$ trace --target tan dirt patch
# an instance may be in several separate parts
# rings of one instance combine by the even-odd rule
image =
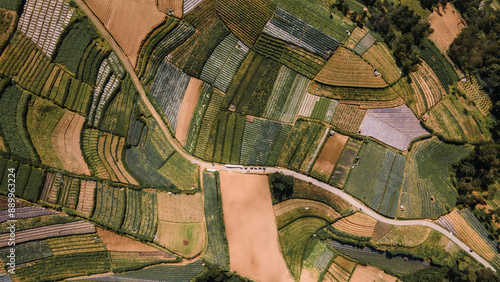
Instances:
[[[443,10],[439,5],[429,17],[431,28],[435,30],[429,37],[443,53],[449,48],[449,47],[455,38],[465,26],[458,11],[457,11],[449,2]]]
[[[125,53],[133,66],[135,66],[141,43],[152,29],[164,21],[165,15],[159,11],[156,5],[156,0],[84,0],[91,10],[97,16]]]
[[[196,223],[177,223],[175,222],[159,221],[157,233],[158,237],[155,241],[164,246],[169,250],[184,257],[191,258],[199,254],[205,249],[207,238],[205,224],[204,222]]]
[[[193,195],[180,194],[178,195],[160,191],[157,193],[158,203],[158,211],[159,221],[165,221],[183,223],[197,223],[204,222],[205,220],[203,204],[201,193],[197,193]]]
[[[354,214],[343,218],[337,221],[333,225],[333,227],[343,232],[351,234],[358,236],[362,236],[371,237],[375,228],[377,220],[361,212],[358,212]]]
[[[91,175],[88,167],[83,157],[80,146],[80,132],[81,132],[85,121],[84,117],[70,111],[66,111],[61,119],[55,127],[51,135],[51,141],[54,149],[62,163],[65,170],[77,174]]]
[[[392,276],[377,268],[370,266],[368,266],[358,265],[351,278],[349,281],[354,282],[376,281],[380,282],[384,281],[389,282],[394,282],[398,280],[396,277]]]
[[[183,0],[157,0],[157,5],[159,10],[164,13],[166,14],[168,13],[170,8],[173,12],[172,16],[179,18],[181,18],[183,14]]]
[[[200,94],[203,86],[203,81],[202,81],[193,77],[190,80],[187,88],[179,111],[175,137],[184,147],[186,140],[186,138],[189,126],[191,120]]]
[[[349,137],[338,133],[335,133],[334,135],[328,138],[323,148],[322,149],[320,154],[313,167],[313,170],[317,170],[323,173],[331,174],[342,153],[344,147]]]
[[[351,273],[356,265],[356,262],[350,261],[339,255],[334,260],[334,262],[345,270]]]
[[[110,231],[97,227],[96,226],[96,230],[103,243],[104,243],[108,251],[127,252],[156,252],[160,250],[145,244],[126,237],[125,236],[121,236]]]
[[[280,251],[275,220],[267,176],[242,174],[232,172],[220,171],[220,178],[224,218],[229,249],[231,270],[255,280],[262,281],[293,281]]]

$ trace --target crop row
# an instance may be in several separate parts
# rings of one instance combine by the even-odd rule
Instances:
[[[422,47],[420,51],[420,56],[432,69],[447,92],[449,91],[449,86],[453,84],[460,79],[452,64],[448,60],[434,44],[429,39],[425,39],[422,44]]]
[[[11,154],[23,159],[35,162],[40,162],[40,158],[32,142],[26,126],[26,116],[31,95],[17,87],[11,86],[6,89],[1,95],[0,102],[0,124],[4,139],[8,145]]]
[[[350,50],[342,47],[336,50],[315,78],[315,80],[323,84],[334,86],[354,87],[375,88],[383,88],[387,86],[386,81],[380,76],[375,75],[373,67],[359,56]]]
[[[18,30],[25,34],[50,58],[55,49],[60,36],[63,30],[68,24],[75,10],[75,9],[69,7],[69,3],[61,1],[54,3],[49,0],[30,0],[25,4],[25,8],[18,23]]]
[[[246,164],[249,156],[254,146],[257,137],[259,133],[264,122],[264,120],[255,118],[253,122],[247,121],[245,124],[244,132],[242,141],[240,159],[240,164]]]
[[[345,47],[349,49],[354,49],[357,44],[358,44],[360,40],[362,40],[369,31],[368,28],[364,27],[363,28],[357,27],[351,32],[346,42],[344,44]]]
[[[106,248],[103,242],[97,237],[95,233],[88,234],[76,235],[62,237],[50,238],[46,240],[47,243],[50,248],[51,252],[55,255],[62,255],[76,253],[82,253],[100,251],[106,251]]]
[[[217,2],[217,13],[218,15],[226,25],[232,33],[242,40],[245,45],[250,46],[254,44],[267,22],[271,17],[273,12],[270,3],[264,0],[248,1],[222,0]],[[247,23],[243,25],[242,23]]]
[[[428,64],[424,60],[421,65],[416,72],[409,74],[412,80],[411,84],[414,90],[417,95],[413,95],[416,100],[416,105],[418,115],[424,114],[427,110],[431,108],[443,99],[446,94],[446,90],[442,86],[437,77]]]
[[[166,177],[173,184],[178,188],[184,190],[188,190],[193,189],[199,187],[198,183],[199,181],[198,177],[199,175],[199,167],[191,162],[180,154],[176,152],[171,156],[165,162],[159,169],[159,173]]]
[[[213,88],[210,84],[204,83],[200,94],[191,120],[188,129],[186,137],[186,142],[184,147],[189,153],[193,154],[196,148],[197,143],[202,124],[206,112],[209,106],[213,92]],[[213,111],[218,109],[213,105],[211,109]]]
[[[180,24],[176,25],[174,29],[172,30],[167,29],[168,33],[156,44],[151,44],[152,51],[146,51],[151,52],[148,61],[146,56],[145,58],[144,63],[145,65],[147,61],[147,66],[145,69],[144,73],[140,72],[140,77],[142,84],[147,85],[156,75],[156,73],[166,56],[193,34],[196,31],[190,26],[186,23],[182,22]]]
[[[492,102],[489,97],[487,93],[483,91],[477,80],[474,76],[468,76],[465,81],[462,80],[458,82],[459,89],[463,91],[471,100],[473,100],[476,106],[484,115],[488,114],[492,106]]]
[[[203,117],[196,116],[196,118],[201,121],[200,127],[198,128],[199,134],[192,137],[196,140],[195,142],[196,146],[194,150],[194,155],[198,157],[202,157],[205,153],[209,139],[210,132],[213,126],[216,121],[217,116],[224,98],[224,93],[217,90],[214,90],[210,97],[210,101],[207,108],[204,113]],[[214,88],[209,87],[212,89],[206,89],[209,91]],[[200,95],[200,100],[202,97]],[[191,124],[190,129],[191,131]]]
[[[88,45],[82,57],[76,73],[77,78],[89,84],[93,85],[97,77],[97,72],[100,66],[106,57],[106,53],[104,49],[97,42],[93,42]]]
[[[376,38],[369,32],[367,32],[363,38],[359,41],[353,49],[353,51],[357,54],[361,56],[376,42]]]
[[[41,200],[51,203],[60,205],[68,208],[75,209],[78,203],[78,199],[81,183],[80,179],[71,177],[65,176],[59,173],[48,172],[46,178],[43,191],[42,191]]]
[[[275,166],[277,163],[282,150],[293,127],[292,125],[288,124],[282,124],[282,126],[279,135],[278,135],[267,160],[266,165],[273,166]]]
[[[327,127],[322,131],[318,131],[317,136],[314,141],[309,148],[309,149],[304,159],[304,160],[300,166],[300,170],[302,173],[309,174],[311,171],[312,167],[325,143],[330,133],[331,128]]]
[[[171,281],[190,281],[204,271],[203,264],[201,260],[195,260],[197,261],[188,264],[182,265],[161,265],[144,268],[140,270],[127,272],[122,274],[118,274],[113,277],[121,278],[120,277],[131,279],[162,280],[168,279]]]
[[[329,183],[340,188],[343,188],[347,180],[350,171],[357,157],[359,151],[363,142],[352,138],[349,138],[339,159],[332,173]]]
[[[262,125],[259,132],[252,149],[250,153],[246,165],[265,165],[268,159],[271,152],[272,147],[277,137],[281,130],[281,124],[277,122],[266,120]]]
[[[218,178],[218,174],[216,173],[205,171],[203,174],[204,207],[206,223],[207,223],[208,241],[207,249],[206,249],[204,257],[209,263],[225,267],[229,267],[229,253],[223,218],[222,209],[221,197]]]
[[[39,169],[25,165],[23,165],[16,161],[8,160],[4,158],[0,158],[0,173],[1,187],[0,192],[4,194],[8,194],[8,189],[9,179],[9,175],[12,172],[8,169],[15,169],[16,184],[16,188],[15,195],[31,201],[36,202],[39,198],[43,186],[44,172]]]
[[[264,113],[264,117],[271,119],[289,123],[293,122],[299,109],[300,103],[306,92],[310,80],[303,76],[284,66],[281,69],[270,98]]]
[[[153,97],[160,107],[174,131],[175,131],[177,124],[178,113],[181,106],[184,95],[190,80],[190,77],[165,60],[164,60],[159,67],[155,77],[154,78],[150,90]]]
[[[315,217],[320,218],[330,223],[334,221],[341,216],[337,211],[327,204],[307,199],[302,199],[294,198],[279,203],[274,205],[274,213],[276,217],[276,223],[279,230],[284,227],[288,224],[300,218],[309,217]]]
[[[311,112],[309,117],[327,122],[331,122],[334,114],[334,112],[338,104],[338,101],[321,97],[315,104],[314,107]]]
[[[331,123],[334,127],[339,129],[345,131],[357,134],[360,126],[366,114],[366,110],[361,109],[359,106],[347,104],[339,103],[334,111]]]
[[[113,187],[103,183],[97,183],[95,208],[92,217],[93,220],[105,226],[112,228],[113,230],[117,230],[121,227],[124,217],[125,208],[126,202],[126,192],[124,188]]]
[[[377,71],[379,71],[388,84],[392,84],[396,82],[401,76],[401,71],[397,65],[395,60],[387,46],[381,43],[377,43],[370,47],[362,56],[362,58],[372,65]]]

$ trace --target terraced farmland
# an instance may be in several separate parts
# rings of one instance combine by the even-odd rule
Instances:
[[[361,57],[376,69],[376,70],[380,72],[382,76],[388,84],[392,84],[396,82],[401,76],[401,71],[397,65],[395,60],[389,50],[387,46],[381,43],[377,42],[368,49]]]
[[[414,145],[412,150],[408,155],[405,170],[405,177],[402,188],[401,193],[400,205],[403,206],[403,210],[398,211],[398,217],[405,218],[436,218],[444,213],[449,212],[456,203],[456,198],[458,195],[449,178],[449,172],[451,165],[457,162],[466,156],[472,148],[468,146],[460,146],[443,143],[436,138],[432,138],[427,140],[418,142]]]
[[[468,98],[474,101],[475,105],[484,115],[488,114],[492,106],[492,103],[489,97],[479,84],[477,80],[474,76],[468,76],[465,81],[461,79],[458,83],[458,88],[465,93]]]
[[[410,76],[412,80],[411,84],[415,94],[411,96],[414,102],[409,104],[415,106],[417,115],[421,115],[438,103],[446,96],[446,91],[439,81],[436,75],[425,61],[423,61],[416,72],[411,73]]]
[[[362,141],[353,138],[349,138],[331,175],[329,182],[330,184],[340,188],[343,188],[347,180],[349,173],[355,162],[358,157],[358,153],[363,143]]]
[[[456,97],[450,96],[437,105],[427,113],[428,117],[424,123],[432,130],[447,140],[458,142],[470,142],[475,143],[487,138],[489,132],[481,132],[484,130],[482,125],[478,123],[474,117]]]
[[[380,75],[378,76],[374,74],[374,67],[353,52],[346,48],[338,48],[326,63],[324,67],[317,75],[314,80],[325,85],[351,87],[379,88],[383,88],[387,86],[387,82]]]
[[[352,133],[358,133],[358,129],[359,129],[363,121],[367,111],[363,109],[356,105],[354,105],[339,103],[336,108],[333,115],[331,123],[334,127],[334,129],[338,129],[344,131]]]

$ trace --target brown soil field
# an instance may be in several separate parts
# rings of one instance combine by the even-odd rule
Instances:
[[[196,256],[204,250],[207,244],[207,237],[205,224],[204,222],[198,223],[180,223],[163,221],[159,221],[157,233],[158,237],[155,241],[164,246],[169,250],[184,257],[191,258]]]
[[[194,195],[178,194],[180,195],[171,194],[164,192],[157,192],[158,206],[158,211],[159,221],[165,221],[181,223],[200,223],[205,221],[203,202],[201,192]]]
[[[145,244],[126,237],[125,236],[121,236],[117,234],[98,227],[96,227],[97,234],[98,234],[102,241],[105,245],[108,251],[126,252],[156,252],[160,250],[153,247]]]
[[[54,150],[57,154],[63,165],[64,169],[72,173],[83,175],[91,175],[88,167],[82,155],[80,144],[80,132],[81,132],[86,118],[70,111],[66,111],[61,119],[55,127],[51,135],[51,140]]]
[[[445,52],[449,47],[455,38],[465,26],[458,11],[457,11],[449,2],[443,10],[439,5],[429,17],[429,21],[431,25],[431,28],[435,30],[429,37],[436,45],[442,52]]]
[[[203,84],[203,81],[202,81],[193,77],[190,80],[187,88],[179,111],[175,137],[183,146],[185,145],[188,128],[194,112],[198,98],[201,92]]]
[[[220,178],[222,201],[226,231],[229,248],[231,270],[258,281],[293,281],[280,250],[276,225],[267,176],[242,174],[232,172],[220,171]]]
[[[334,135],[328,138],[317,159],[313,167],[313,170],[317,170],[323,173],[331,174],[336,164],[342,153],[344,147],[349,137],[338,133],[335,133]]]
[[[163,22],[165,15],[158,10],[156,0],[84,0],[91,10],[99,19],[120,46],[133,66],[135,66],[141,43],[152,29]]]
[[[356,265],[356,262],[352,261],[349,260],[339,255],[334,260],[334,262],[345,270],[351,273],[354,269]]]
[[[398,280],[396,277],[392,276],[377,268],[370,266],[368,266],[358,265],[351,278],[349,281],[354,282],[377,281],[381,282],[383,281],[390,282],[394,282]]]
[[[5,144],[3,139],[0,137],[0,150],[5,152],[6,150]]]
[[[173,16],[179,18],[181,18],[183,14],[183,0],[157,0],[157,5],[159,10],[164,13],[167,14],[170,8],[173,12]]]

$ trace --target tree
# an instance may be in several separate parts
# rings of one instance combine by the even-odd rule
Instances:
[[[275,199],[279,201],[281,201],[289,197],[293,194],[294,181],[292,176],[284,175],[284,174],[280,172],[275,172],[277,173],[272,173],[269,177],[271,187],[271,191]]]

